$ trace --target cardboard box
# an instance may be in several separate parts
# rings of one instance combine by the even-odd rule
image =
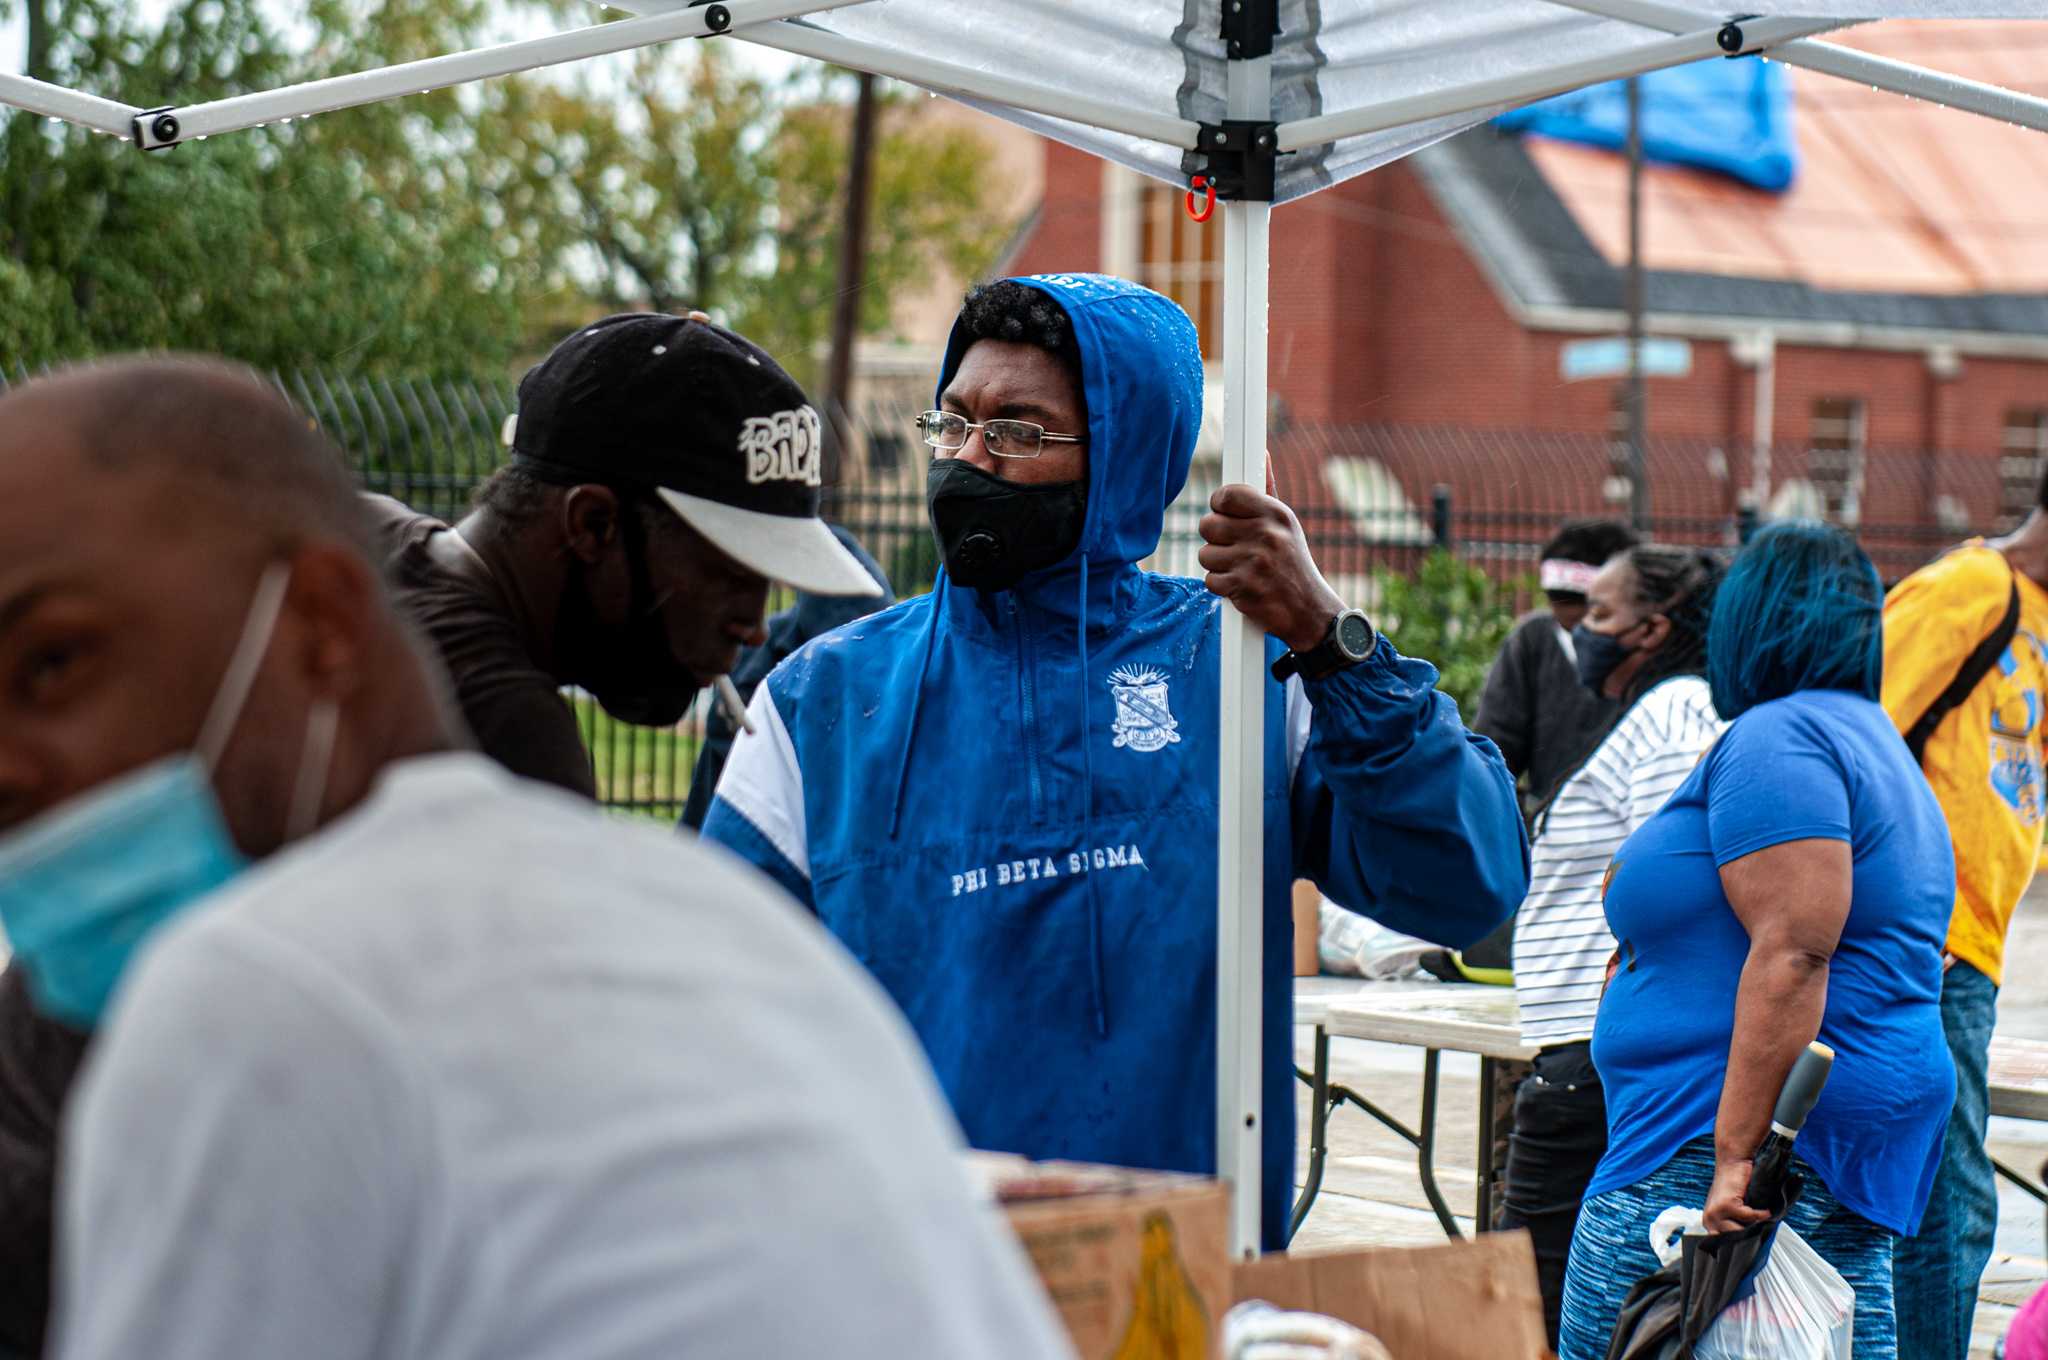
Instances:
[[[1265,1257],[1233,1268],[1233,1302],[1259,1298],[1285,1310],[1322,1313],[1372,1332],[1398,1360],[1544,1360],[1548,1355],[1534,1257],[1526,1232],[1504,1232],[1433,1247],[1410,1247]]]
[[[1292,908],[1293,922],[1293,973],[1297,977],[1318,975],[1320,969],[1317,946],[1321,895],[1314,883],[1307,880],[1297,880],[1293,886]]]
[[[973,1169],[990,1185],[1043,1281],[1081,1360],[1212,1360],[1220,1350],[1222,1319],[1232,1302],[1227,1241],[1228,1196],[1223,1183],[1200,1177],[1059,1163],[1037,1163],[974,1154]]]
[[[1286,1310],[1326,1314],[1373,1333],[1397,1360],[1544,1360],[1548,1355],[1533,1253],[1526,1233],[1495,1233],[1439,1246],[1271,1256],[1232,1265],[1227,1248],[1228,1196],[1224,1183],[1201,1177],[970,1153],[969,1169],[1003,1210],[1030,1257],[1081,1360],[1218,1360],[1224,1315],[1238,1302],[1259,1298]]]

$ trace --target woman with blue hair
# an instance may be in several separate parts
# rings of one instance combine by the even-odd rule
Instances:
[[[1891,1262],[1895,1237],[1913,1232],[1928,1199],[1954,1083],[1939,1016],[1941,951],[1954,894],[1954,866],[1941,810],[1879,702],[1882,587],[1872,563],[1845,533],[1816,523],[1784,523],[1763,531],[1737,559],[1719,590],[1709,632],[1707,673],[1716,710],[1731,724],[1667,804],[1621,846],[1608,872],[1605,908],[1618,948],[1594,1030],[1593,1054],[1609,1105],[1609,1145],[1582,1207],[1566,1274],[1560,1334],[1562,1360],[1603,1358],[1625,1293],[1657,1266],[1648,1231],[1667,1206],[1703,1206],[1708,1231],[1731,1231],[1769,1216],[1744,1204],[1754,1150],[1769,1129],[1774,1099],[1795,1058],[1816,1036],[1837,1052],[1832,1076],[1797,1145],[1806,1189],[1784,1218],[1855,1289],[1854,1354],[1861,1360],[1891,1360],[1896,1354]]]

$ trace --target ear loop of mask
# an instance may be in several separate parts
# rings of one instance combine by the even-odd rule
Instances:
[[[339,705],[330,699],[318,701],[309,713],[296,781],[286,822],[286,840],[295,841],[309,834],[316,828],[325,796],[339,723]]]
[[[242,631],[193,749],[210,778],[234,731],[264,659],[282,609],[291,569],[288,562],[276,561],[267,566],[256,587]]]

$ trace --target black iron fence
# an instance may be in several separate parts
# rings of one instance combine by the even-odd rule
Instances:
[[[1467,700],[1506,623],[1536,600],[1535,571],[1541,545],[1564,519],[1625,516],[1628,489],[1612,444],[1602,437],[1520,431],[1366,426],[1292,429],[1274,436],[1272,454],[1277,489],[1297,512],[1318,563],[1347,598],[1402,617],[1389,631],[1444,669],[1447,689]],[[1891,581],[1961,538],[2006,527],[2033,501],[2041,469],[1998,454],[1891,450],[1760,450],[1733,443],[1657,439],[1648,451],[1653,538],[1733,548],[1761,518],[1819,516],[1852,528]],[[456,519],[504,456],[503,427],[515,404],[510,383],[342,375],[311,368],[273,373],[271,380],[344,448],[364,485],[441,518]],[[928,590],[938,565],[924,510],[922,459],[906,456],[909,411],[897,418],[865,411],[840,483],[827,491],[826,514],[855,533],[887,571],[899,597]],[[677,729],[651,730],[613,722],[589,699],[572,695],[608,806],[673,820],[687,796],[707,701]],[[1152,568],[1199,575],[1197,523],[1220,476],[1214,457],[1198,456],[1187,490],[1172,508]],[[28,374],[0,372],[0,385]]]

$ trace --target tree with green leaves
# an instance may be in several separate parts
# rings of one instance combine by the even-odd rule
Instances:
[[[843,78],[816,72],[779,82],[744,68],[718,41],[669,43],[589,72],[537,73],[260,128],[144,155],[122,141],[12,113],[0,130],[0,365],[167,346],[219,352],[265,367],[326,366],[361,372],[496,373],[602,309],[706,307],[805,369],[828,324],[847,137]],[[130,0],[10,0],[25,8],[36,75],[143,107],[189,103],[426,56],[485,39],[517,10],[517,0],[318,0],[285,16],[255,0],[183,0],[151,25]],[[880,150],[863,325],[885,326],[892,292],[940,265],[972,274],[988,263],[1003,231],[982,211],[979,141],[958,130],[922,126],[897,99]]]
[[[0,128],[0,305],[13,323],[0,334],[0,358],[19,364],[120,349],[175,347],[219,351],[258,365],[322,364],[446,373],[502,363],[521,346],[521,291],[531,283],[523,261],[507,260],[458,167],[436,166],[432,149],[459,137],[465,112],[455,95],[443,94],[141,154],[123,141],[13,113]],[[195,102],[423,54],[477,33],[482,19],[465,0],[363,9],[328,0],[294,16],[290,43],[256,0],[189,0],[152,25],[115,0],[25,0],[38,75],[140,106]]]
[[[490,187],[513,226],[537,253],[588,276],[590,290],[613,306],[703,307],[757,339],[806,379],[814,378],[812,357],[829,329],[845,180],[851,82],[844,72],[809,70],[780,83],[743,66],[716,44],[698,44],[694,61],[679,71],[659,50],[638,54],[625,96],[602,100],[589,85],[522,87],[488,127],[491,162],[505,178]],[[969,131],[917,119],[914,98],[886,97],[874,166],[873,211],[862,298],[862,330],[886,329],[891,297],[940,268],[970,279],[990,265],[1009,225],[991,214],[982,178],[988,147]]]
[[[1371,591],[1373,620],[1404,655],[1428,660],[1439,669],[1439,689],[1454,698],[1468,723],[1473,719],[1488,670],[1517,619],[1511,603],[1519,586],[1525,593],[1531,581],[1495,583],[1482,569],[1440,548],[1429,551],[1411,574],[1384,569],[1374,571]]]

